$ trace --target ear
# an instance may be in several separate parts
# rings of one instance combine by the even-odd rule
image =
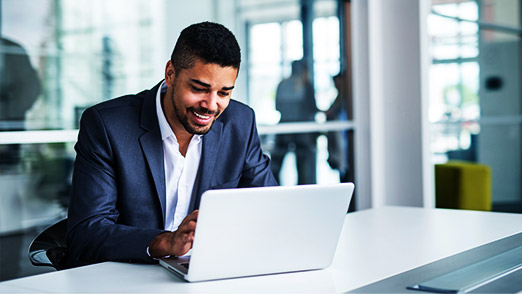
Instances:
[[[166,83],[168,87],[173,87],[176,74],[175,69],[171,61],[169,60],[166,65],[165,72],[165,83]]]

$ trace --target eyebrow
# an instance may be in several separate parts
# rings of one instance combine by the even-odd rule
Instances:
[[[191,79],[192,82],[200,85],[204,87],[210,88],[211,86],[212,85],[208,84],[196,79]],[[227,91],[234,89],[234,86],[230,86],[232,87],[222,87],[221,91],[222,90]]]

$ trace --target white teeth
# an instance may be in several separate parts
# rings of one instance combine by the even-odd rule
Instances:
[[[210,116],[206,116],[199,114],[195,112],[193,112],[197,117],[202,119],[206,119],[210,118]]]

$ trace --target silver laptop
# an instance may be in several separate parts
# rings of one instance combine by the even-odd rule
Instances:
[[[352,182],[332,185],[311,185],[214,190],[206,191],[202,196],[191,256],[160,259],[161,265],[189,282],[310,270],[326,268],[331,264],[354,188]]]

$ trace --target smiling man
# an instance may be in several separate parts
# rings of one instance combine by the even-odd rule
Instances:
[[[204,191],[212,189],[277,185],[269,167],[269,159],[262,153],[252,108],[231,99],[240,64],[240,48],[233,34],[221,24],[205,22],[192,25],[182,31],[165,70],[165,79],[153,88],[134,95],[129,95],[104,102],[87,109],[82,116],[78,141],[75,147],[77,153],[73,176],[73,188],[68,217],[67,239],[68,249],[67,266],[71,267],[105,261],[155,262],[155,258],[171,255],[181,256],[190,250],[196,226],[200,197]]]

